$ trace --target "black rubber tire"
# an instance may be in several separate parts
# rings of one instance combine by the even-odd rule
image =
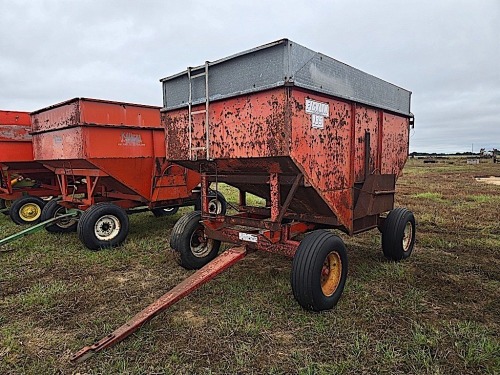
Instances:
[[[86,247],[91,250],[100,250],[104,248],[111,248],[121,245],[125,240],[129,231],[129,221],[127,213],[120,207],[111,203],[103,202],[105,203],[99,203],[89,208],[82,214],[78,223],[77,230],[79,238]],[[108,218],[108,222],[116,219],[120,226],[116,235],[109,239],[105,239],[99,238],[95,232],[96,224],[106,216],[110,216],[114,218]],[[106,231],[107,229],[101,226],[101,230]]]
[[[0,199],[0,210],[3,209],[7,208],[6,207],[5,201],[4,199]]]
[[[398,261],[408,258],[414,249],[416,228],[414,214],[406,208],[397,208],[391,211],[390,211],[384,223],[382,233],[382,248],[385,257],[391,260]],[[411,228],[410,236],[411,236],[410,242],[405,245],[404,241],[405,233],[405,227],[407,231]],[[410,227],[406,228],[408,224]]]
[[[298,303],[306,310],[319,311],[332,309],[336,305],[342,294],[346,281],[348,269],[348,263],[347,250],[341,238],[326,230],[316,230],[307,235],[300,243],[292,262],[291,283],[293,294]],[[323,291],[321,283],[321,278],[325,262],[331,253],[340,260],[341,268],[338,283],[330,295],[326,295]]]
[[[45,228],[48,232],[53,233],[65,233],[76,232],[78,224],[78,219],[74,218],[70,218],[68,219],[63,219],[61,222],[57,222],[50,225],[46,225]],[[41,221],[45,221],[66,213],[66,208],[60,205],[57,199],[48,202],[42,210]]]
[[[225,215],[227,208],[227,202],[223,194],[217,191],[209,190],[209,197],[210,198],[209,205],[209,210],[210,214],[217,215]],[[195,203],[195,211],[201,211],[201,195]],[[215,210],[216,205],[220,209]],[[215,209],[210,209],[213,207]]]
[[[171,216],[177,213],[179,209],[179,207],[165,207],[163,208],[155,208],[151,210],[154,216],[157,217]]]
[[[192,238],[195,233],[203,230],[203,226],[200,222],[201,218],[201,211],[193,211],[180,218],[173,227],[170,239],[170,247],[178,253],[177,262],[183,267],[189,270],[201,268],[215,258],[219,251],[220,245],[220,241],[217,240],[207,239],[206,249],[202,247],[198,252],[199,253],[193,252],[192,243],[203,245],[196,238]]]
[[[45,202],[41,198],[32,196],[25,196],[17,199],[13,202],[9,212],[11,218],[13,222],[19,225],[28,225],[37,224],[41,222],[41,215]],[[27,220],[25,215],[24,217],[21,212],[24,207],[29,204],[33,205],[36,211],[33,214],[35,218],[32,220]]]

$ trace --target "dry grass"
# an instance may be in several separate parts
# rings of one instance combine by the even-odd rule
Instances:
[[[42,232],[13,244],[14,251],[0,255],[0,373],[44,374],[49,373],[161,373],[272,373],[330,374],[335,373],[392,373],[437,374],[500,373],[500,187],[481,183],[473,178],[477,175],[500,175],[500,166],[493,164],[467,165],[459,161],[430,165],[411,159],[398,183],[398,204],[414,211],[418,222],[417,245],[409,261],[394,263],[382,259],[379,232],[373,231],[352,238],[342,235],[350,251],[349,277],[343,297],[335,310],[319,314],[303,311],[294,300],[289,286],[290,260],[273,255],[256,252],[160,316],[124,342],[76,367],[68,362],[70,354],[113,330],[189,274],[176,264],[168,245],[170,229],[185,209],[175,216],[157,219],[147,213],[131,216],[131,232],[125,245],[118,249],[93,252],[84,249],[75,235],[52,235]],[[0,230],[3,237],[19,229],[0,214]]]

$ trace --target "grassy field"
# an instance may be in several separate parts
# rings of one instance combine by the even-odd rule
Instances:
[[[131,216],[131,232],[123,247],[93,253],[82,246],[75,235],[53,235],[41,232],[12,244],[0,256],[0,374],[97,373],[164,374],[259,373],[282,374],[388,373],[439,374],[500,374],[500,187],[476,182],[475,175],[500,175],[500,164],[467,165],[459,160],[430,164],[411,159],[398,183],[397,205],[413,210],[418,221],[416,246],[412,258],[400,263],[385,261],[380,248],[380,235],[376,230],[351,238],[342,234],[350,254],[349,275],[343,296],[334,311],[319,314],[303,311],[293,298],[289,283],[291,263],[289,259],[265,253],[254,253],[152,321],[127,340],[79,365],[68,363],[71,353],[109,333],[190,274],[177,265],[169,248],[169,234],[175,222],[188,208],[171,217],[155,218],[148,212]],[[0,214],[0,234],[4,237],[20,229]]]

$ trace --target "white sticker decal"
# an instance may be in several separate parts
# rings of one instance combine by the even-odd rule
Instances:
[[[241,232],[239,232],[239,239],[245,241],[250,242],[257,243],[258,239],[259,238],[255,235],[250,234]]]
[[[307,98],[305,101],[305,109],[306,113],[311,114],[312,128],[323,129],[324,127],[324,118],[329,116],[329,104],[312,100]]]
[[[141,135],[129,132],[122,132],[120,140],[121,141],[117,144],[120,146],[145,146],[142,139]]]
[[[315,128],[323,129],[324,127],[324,117],[319,115],[313,114],[312,115],[312,127]]]

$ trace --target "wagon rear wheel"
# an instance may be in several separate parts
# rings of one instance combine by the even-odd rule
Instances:
[[[65,233],[74,232],[77,230],[78,220],[75,218],[64,218],[52,224],[45,226],[46,230],[51,233]],[[66,208],[60,205],[57,200],[50,200],[45,206],[42,211],[41,221],[45,221],[62,215],[66,214]]]
[[[220,241],[207,238],[205,234],[203,225],[201,223],[201,213],[198,211],[193,211],[181,217],[173,227],[170,242],[171,248],[178,253],[178,263],[183,267],[187,269],[198,269],[202,267],[212,260],[217,256],[220,246]]]
[[[211,190],[209,193],[209,213],[213,215],[225,215],[227,208],[227,201],[222,193]],[[201,196],[195,204],[195,210],[200,212],[201,208]]]
[[[92,250],[99,250],[103,248],[115,247],[121,245],[127,237],[129,230],[129,221],[125,210],[111,203],[99,203],[87,209],[82,215],[78,223],[77,231],[80,239],[85,246]]]
[[[178,212],[179,207],[164,207],[162,208],[155,208],[151,210],[154,216],[157,217],[169,216],[173,215]]]
[[[13,202],[9,212],[11,218],[13,222],[19,225],[36,224],[41,221],[41,216],[42,210],[46,203],[40,198],[32,196],[26,196],[18,199]]]
[[[384,255],[389,259],[397,261],[405,259],[409,257],[413,250],[415,242],[415,234],[416,230],[415,219],[413,213],[405,208],[397,208],[391,211],[390,211],[384,223],[382,233],[382,247]]]
[[[293,293],[295,298],[302,307],[308,310],[319,311],[331,309],[336,305],[342,294],[347,276],[348,265],[347,252],[343,241],[337,236],[325,230],[316,230],[307,235],[301,242],[298,248],[292,263],[291,284]]]

